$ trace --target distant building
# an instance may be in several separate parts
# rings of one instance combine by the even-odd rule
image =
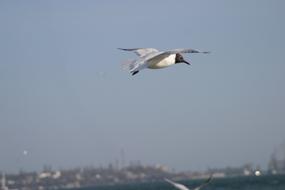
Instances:
[[[268,164],[268,169],[271,174],[285,174],[285,143],[275,149],[270,158],[270,160]]]
[[[284,174],[285,172],[285,159],[276,159],[278,158],[274,155],[276,154],[272,154],[271,158],[268,165],[269,172],[272,174]]]
[[[6,185],[6,178],[5,173],[2,173],[1,186],[1,190],[8,190],[8,187]]]

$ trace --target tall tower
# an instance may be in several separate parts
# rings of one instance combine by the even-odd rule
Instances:
[[[120,152],[121,160],[121,168],[122,170],[125,166],[125,152],[123,148],[122,148]]]

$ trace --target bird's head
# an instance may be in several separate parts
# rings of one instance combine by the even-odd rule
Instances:
[[[190,63],[185,60],[181,54],[177,53],[175,59],[175,63],[184,63],[190,65],[192,65]]]

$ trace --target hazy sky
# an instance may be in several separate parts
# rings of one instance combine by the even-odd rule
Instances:
[[[92,165],[96,166],[105,165],[120,158],[120,152],[124,149],[126,162],[139,159],[144,164],[164,164],[179,170],[201,170],[211,167],[237,166],[250,162],[266,168],[270,155],[276,146],[285,141],[285,36],[285,0],[259,0],[137,1],[12,1],[0,1],[0,170],[12,172],[22,169],[27,170],[39,170],[44,165],[51,165],[55,168],[63,168]],[[152,47],[164,50],[176,48],[194,48],[213,52],[208,55],[185,55],[185,59],[192,61],[192,66],[181,64],[162,70],[144,70],[133,77],[127,72],[121,69],[121,62],[127,59],[136,57],[131,53],[117,50],[118,47],[128,48],[139,47]]]

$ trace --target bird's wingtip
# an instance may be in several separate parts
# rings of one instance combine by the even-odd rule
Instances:
[[[165,178],[164,177],[164,181],[165,181],[172,184],[174,182],[170,180],[171,179]]]
[[[118,48],[116,49],[127,51],[134,51],[142,48]]]

